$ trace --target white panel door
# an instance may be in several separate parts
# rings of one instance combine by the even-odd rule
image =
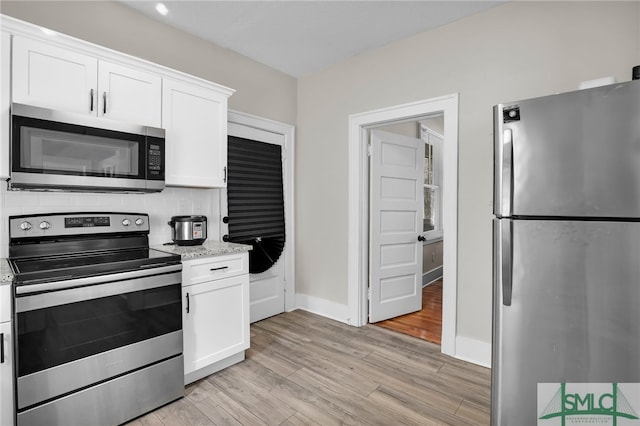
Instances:
[[[257,274],[250,274],[250,323],[284,312],[285,306],[285,253],[289,248],[291,242],[285,241],[284,251],[276,263],[267,271]],[[279,145],[284,149],[284,136],[282,135],[234,123],[228,123],[228,135],[261,142]],[[222,196],[221,209],[223,216],[227,214],[226,190]],[[222,224],[221,235],[228,234],[228,225]],[[283,164],[283,173],[287,172]],[[285,204],[287,201],[287,194],[285,193]],[[292,218],[285,218],[285,220],[292,220]]]
[[[97,105],[97,59],[76,52],[18,36],[13,37],[12,88],[12,96],[13,102],[23,103],[65,111],[96,115]]]
[[[201,187],[226,187],[227,141],[227,96],[213,90],[168,79],[163,79],[162,124],[166,131],[166,166],[165,179],[167,185]]]
[[[422,234],[423,222],[423,196],[424,142],[417,139],[373,129],[371,133],[370,183],[370,277],[369,322],[375,322],[420,310],[422,301],[422,251],[423,243],[417,239]]]
[[[160,76],[142,71],[133,69],[105,61],[100,61],[98,79],[99,94],[98,99],[98,116],[144,125],[156,127],[161,127],[161,114],[162,80]]]

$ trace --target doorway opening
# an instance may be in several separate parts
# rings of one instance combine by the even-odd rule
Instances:
[[[426,119],[376,127],[376,131],[383,131],[412,138],[424,145],[424,160],[417,158],[416,165],[421,169],[420,178],[415,193],[422,192],[423,197],[421,217],[417,223],[418,240],[416,244],[417,253],[400,262],[405,266],[412,260],[421,263],[420,274],[415,275],[416,281],[410,299],[422,302],[418,311],[396,315],[377,321],[369,311],[369,321],[377,326],[421,339],[440,345],[442,336],[442,305],[443,283],[442,279],[443,243],[442,220],[442,201],[444,121],[444,115],[440,113]],[[406,199],[397,190],[388,201],[388,209],[402,209]],[[380,167],[380,159],[373,160],[370,155],[370,178],[371,192],[375,194],[377,185],[372,180],[380,173],[373,170]],[[378,256],[370,252],[371,271],[370,287],[376,286],[376,273],[374,265]],[[370,199],[370,213],[375,216],[375,210]],[[370,235],[371,250],[374,246],[375,236]],[[387,266],[385,275],[390,276],[390,271]],[[387,250],[395,245],[386,245]],[[377,292],[371,291],[370,298]],[[373,228],[374,219],[369,228]],[[409,311],[405,303],[405,312]],[[378,153],[374,148],[371,153]],[[401,260],[396,257],[394,262]]]
[[[279,170],[271,173],[273,188],[277,188],[279,203],[276,208],[268,211],[278,217],[277,226],[271,226],[271,216],[263,214],[255,215],[258,203],[265,214],[264,200],[254,200],[253,206],[239,207],[240,229],[249,223],[258,224],[260,228],[254,250],[264,256],[255,258],[254,267],[250,267],[250,323],[284,312],[295,309],[294,267],[295,263],[293,244],[295,239],[293,222],[294,126],[261,117],[235,111],[229,111],[228,116],[228,137],[242,143],[236,147],[250,152],[260,151],[258,157],[266,154],[260,150],[268,150],[273,161],[279,164],[273,168]],[[220,235],[230,235],[228,191],[221,191],[220,202],[221,216],[227,216],[226,220],[220,220]],[[242,173],[242,167],[237,167],[238,175],[236,193],[242,193],[244,198],[246,186],[253,187],[255,183],[247,183],[246,179],[253,178],[255,173]],[[264,163],[257,167],[251,160],[252,155],[240,152],[236,155],[238,162],[249,169],[258,167],[264,168]],[[262,192],[269,191],[264,186],[268,178],[261,175]]]
[[[457,174],[458,124],[458,94],[422,101],[349,116],[349,234],[348,238],[349,270],[348,297],[349,323],[358,327],[368,323],[369,245],[369,197],[368,138],[369,129],[388,124],[421,120],[439,114],[444,115],[443,171],[442,230],[444,242],[443,249],[443,270],[442,335],[441,352],[450,355],[455,355],[456,305],[457,281]]]

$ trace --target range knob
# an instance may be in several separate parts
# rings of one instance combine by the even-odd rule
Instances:
[[[42,221],[39,225],[40,229],[45,230],[50,228],[51,226],[51,224],[47,221]]]
[[[19,226],[21,230],[26,231],[30,230],[32,228],[32,224],[30,222],[26,221],[23,221]]]
[[[144,224],[144,220],[142,218],[138,218],[135,220],[135,224],[138,226],[140,226]]]
[[[131,223],[131,221],[130,220],[125,218],[125,219],[122,220],[122,225],[126,227],[130,225]]]

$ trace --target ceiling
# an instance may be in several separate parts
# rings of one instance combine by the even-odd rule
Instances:
[[[120,0],[125,4],[157,20],[241,54],[294,77],[299,77],[319,70],[364,52],[489,9],[506,1],[432,1],[428,0],[396,1],[381,0],[371,1],[360,0],[342,1],[212,1],[163,1],[169,12],[165,17],[155,11],[156,2],[148,0]]]

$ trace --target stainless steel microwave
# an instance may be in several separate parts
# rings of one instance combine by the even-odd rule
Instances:
[[[13,103],[11,107],[11,172],[9,182],[9,189],[86,191],[90,192],[159,192],[165,187],[165,129],[132,124],[101,118],[52,110],[28,105]]]

